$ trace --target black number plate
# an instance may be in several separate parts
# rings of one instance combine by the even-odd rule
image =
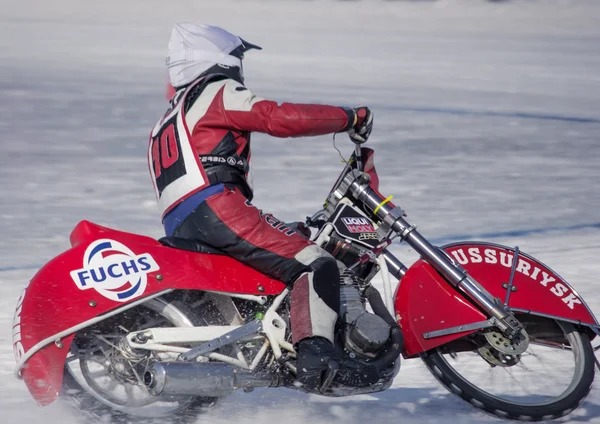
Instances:
[[[336,232],[342,237],[369,247],[374,247],[378,245],[380,240],[376,231],[374,223],[348,204],[343,204],[338,206],[332,216],[331,221]]]

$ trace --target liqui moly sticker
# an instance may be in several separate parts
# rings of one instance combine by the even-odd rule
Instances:
[[[159,266],[149,253],[135,254],[126,246],[114,240],[102,239],[90,244],[84,253],[83,268],[71,271],[70,275],[77,286],[81,290],[93,289],[101,295],[116,302],[125,302],[142,295],[147,287],[147,274],[159,270]]]
[[[375,233],[376,231],[371,222],[367,218],[355,217],[341,217],[342,221],[350,233]]]

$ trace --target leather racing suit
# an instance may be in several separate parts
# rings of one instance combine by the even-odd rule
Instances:
[[[264,213],[251,204],[253,192],[248,177],[251,155],[250,144],[251,132],[257,131],[281,138],[323,135],[350,130],[355,120],[354,110],[331,106],[311,104],[276,103],[256,96],[241,83],[224,75],[215,74],[201,77],[177,91],[167,112],[155,126],[150,139],[148,155],[149,167],[167,235],[200,241],[218,248],[240,261],[293,288],[291,298],[291,323],[294,343],[307,338],[322,337],[333,343],[333,331],[339,309],[339,272],[335,259],[322,249],[270,214]]]

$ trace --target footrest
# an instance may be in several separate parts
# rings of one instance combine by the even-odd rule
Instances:
[[[321,386],[318,390],[322,393],[326,391],[331,385],[333,381],[339,370],[339,366],[337,362],[332,360],[328,364],[327,370],[325,372],[323,377]]]

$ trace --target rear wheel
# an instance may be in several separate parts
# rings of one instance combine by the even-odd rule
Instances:
[[[217,398],[201,398],[186,396],[163,396],[157,397],[149,394],[142,380],[145,370],[151,362],[157,360],[166,361],[175,359],[174,354],[165,353],[135,352],[128,348],[124,336],[129,332],[158,327],[188,327],[213,324],[209,317],[199,318],[195,315],[180,301],[157,298],[148,301],[135,308],[100,323],[77,334],[71,347],[65,368],[62,397],[89,421],[103,421],[105,416],[110,416],[110,422],[121,423],[141,422],[148,423],[184,423],[194,421],[198,414],[216,403]]]
[[[446,388],[474,406],[502,418],[535,421],[552,419],[567,415],[577,407],[590,391],[595,371],[594,353],[587,334],[579,331],[571,324],[544,318],[525,316],[522,320],[529,336],[529,345],[526,351],[515,355],[500,351],[494,348],[497,339],[501,337],[498,333],[481,336],[469,336],[474,350],[465,351],[464,339],[460,349],[453,349],[452,344],[440,347],[423,355],[422,359],[432,373]]]

